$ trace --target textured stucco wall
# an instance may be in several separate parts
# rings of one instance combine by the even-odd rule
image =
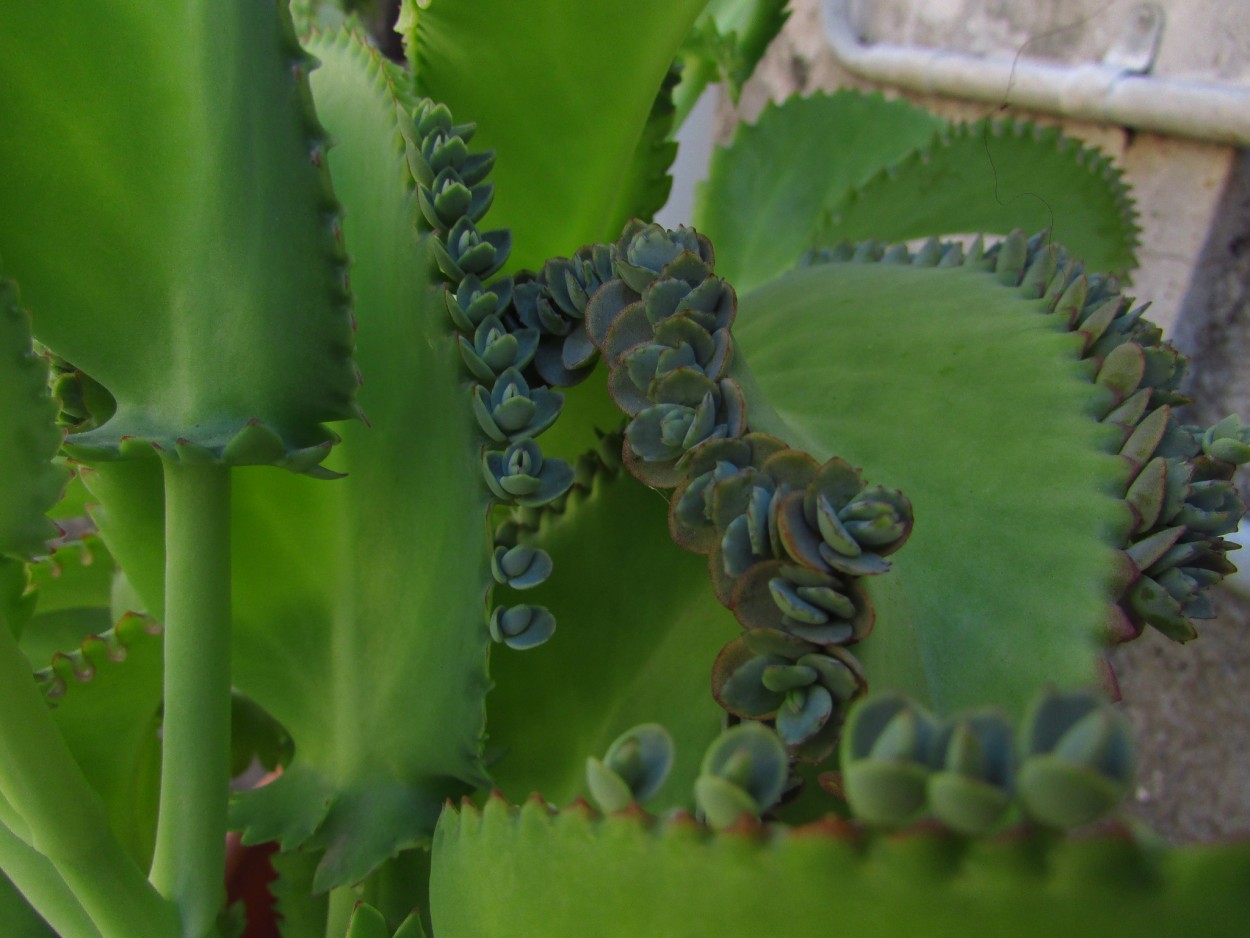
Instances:
[[[1152,315],[1196,361],[1193,393],[1200,399],[1189,419],[1211,421],[1233,410],[1250,419],[1250,237],[1250,157],[1229,147],[1012,111],[1011,115],[1062,124],[1066,132],[1109,151],[1124,170],[1142,214],[1141,270],[1134,276],[1133,293],[1153,300]],[[1174,840],[1209,839],[1250,829],[1250,604],[1227,592],[1218,598],[1222,616],[1201,626],[1201,639],[1179,647],[1153,633],[1114,652],[1126,710],[1137,727],[1143,753],[1136,811],[1158,832]],[[1026,56],[1077,64],[1098,61],[1117,36],[1133,6],[1126,0],[1051,0],[873,0],[852,7],[853,21],[867,40],[935,47],[994,56]],[[1250,83],[1250,3],[1221,0],[1170,0],[1155,72],[1172,77]],[[825,44],[816,0],[792,0],[793,17],[733,112],[723,103],[717,120],[722,137],[737,119],[753,119],[765,102],[793,93],[850,86],[896,92],[858,79],[839,64]],[[909,95],[911,99],[956,119],[976,120],[997,110],[991,105]]]

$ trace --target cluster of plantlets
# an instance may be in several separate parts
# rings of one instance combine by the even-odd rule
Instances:
[[[14,889],[0,889],[0,917],[22,935],[232,935],[240,922],[221,902],[225,830],[277,847],[273,890],[285,935],[765,933],[782,916],[796,934],[821,934],[832,918],[866,934],[914,929],[908,908],[958,923],[972,901],[988,930],[1025,932],[1042,920],[1081,934],[1128,922],[1234,933],[1250,857],[1237,846],[1159,852],[1118,827],[1075,841],[1036,829],[989,838],[1008,793],[1045,826],[1083,822],[1122,791],[1127,763],[1123,732],[1083,695],[1028,716],[1019,771],[1006,771],[1006,725],[978,717],[929,720],[993,702],[1019,718],[1037,687],[1091,685],[1104,643],[1150,626],[1190,639],[1241,512],[1230,476],[1250,454],[1250,432],[1233,418],[1206,430],[1176,420],[1183,363],[1100,269],[1128,270],[1136,231],[1119,179],[1102,159],[1051,134],[997,124],[956,131],[911,106],[843,93],[775,106],[717,156],[692,229],[668,231],[644,221],[664,200],[673,125],[712,71],[740,82],[784,17],[778,1],[631,0],[572,20],[563,1],[405,4],[406,69],[389,61],[330,4],[298,3],[301,49],[284,4],[110,1],[75,10],[6,9],[0,57],[0,191],[3,280],[0,530],[0,863]],[[980,192],[975,153],[993,145],[1000,183],[1022,175],[1084,267],[1044,236],[911,249],[881,245],[955,231],[1041,229],[1037,216]],[[227,798],[228,775],[254,758],[281,770],[273,783]],[[130,55],[106,81],[85,66],[124,22]],[[849,807],[819,784],[849,718],[840,758]],[[889,837],[836,818],[848,810],[902,829]],[[912,821],[928,810],[963,835]],[[942,887],[960,873],[972,899]]]

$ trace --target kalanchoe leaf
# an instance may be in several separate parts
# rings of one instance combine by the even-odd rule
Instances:
[[[491,439],[501,442],[536,436],[553,424],[563,405],[563,395],[544,388],[531,389],[519,371],[513,367],[500,374],[489,394],[480,384],[474,387],[472,404],[475,416],[482,429]]]
[[[1091,691],[1049,692],[1040,695],[1026,715],[1021,732],[1021,760],[1017,784],[1021,806],[1030,817],[1046,825],[1066,829],[1088,824],[1114,808],[1131,788],[1136,767],[1131,728],[1126,719],[1099,694]]]
[[[505,229],[481,233],[469,218],[462,218],[456,222],[448,233],[445,240],[435,239],[431,242],[439,268],[448,278],[458,282],[471,275],[481,278],[489,277],[500,269],[506,263],[511,247],[511,232]]]
[[[786,701],[778,711],[776,722],[778,734],[788,746],[799,745],[816,735],[827,723],[834,710],[834,701],[829,691],[817,684],[803,688],[797,688],[786,695]]]
[[[617,243],[618,255],[614,266],[616,274],[638,293],[642,293],[652,281],[683,254],[689,253],[709,269],[715,257],[710,242],[692,229],[681,226],[673,232],[655,224],[637,225],[631,224]]]
[[[1001,820],[1011,802],[1014,779],[1014,744],[1012,731],[1004,716],[995,711],[981,711],[960,715],[942,728],[935,741],[934,761],[939,767],[929,779],[927,792],[929,804],[934,814],[943,824],[960,833],[971,836],[982,836],[990,832]]]
[[[757,723],[747,722],[731,728],[714,741],[706,753],[695,789],[696,803],[710,825],[719,830],[732,825],[743,813],[758,814],[772,806],[782,794],[789,774],[789,763],[785,747],[773,731]]]
[[[497,546],[493,554],[491,565],[492,573],[496,581],[518,590],[529,589],[546,581],[552,572],[553,564],[550,556],[546,551],[523,544],[519,544],[511,547]]]
[[[873,697],[851,709],[843,735],[840,756],[847,801],[854,815],[873,826],[894,827],[907,823],[920,815],[925,803],[927,782],[933,766],[933,742],[937,735],[937,725],[928,713],[901,695],[887,694]]]
[[[1197,631],[1185,616],[1183,607],[1165,587],[1149,576],[1142,576],[1126,595],[1124,602],[1130,615],[1137,620],[1152,626],[1174,641],[1185,642],[1197,638]]]
[[[865,684],[861,670],[852,655],[840,648],[824,650],[772,629],[751,629],[724,647],[713,668],[713,695],[726,710],[747,719],[774,719],[782,739],[805,761],[819,761],[826,757],[834,744],[848,705],[864,693]]]
[[[688,268],[687,277],[671,276],[680,272],[678,263],[665,272],[671,275],[653,281],[643,292],[643,306],[648,320],[656,329],[670,318],[684,318],[709,333],[730,328],[736,314],[737,299],[733,288],[722,278],[710,276],[710,269],[700,264],[682,263],[680,267]]]
[[[1202,439],[1203,452],[1215,458],[1240,465],[1250,462],[1250,425],[1245,424],[1235,415],[1230,415],[1204,432]]]
[[[863,640],[871,631],[876,617],[863,585],[854,580],[782,561],[758,562],[741,575],[733,592],[731,606],[740,622],[748,629],[765,628],[780,630],[806,642],[821,646],[848,645]]]
[[[459,280],[459,284],[454,293],[449,290],[445,295],[448,312],[457,328],[466,332],[473,332],[489,317],[499,317],[512,301],[513,282],[506,278],[493,284],[489,288],[484,287],[479,277],[468,275]]]
[[[692,407],[681,404],[661,403],[642,411],[631,421],[626,430],[626,441],[631,450],[644,460],[651,462],[666,462],[678,459],[683,453],[708,440],[723,437],[726,429],[716,425],[716,402],[710,390],[697,406]]]
[[[612,743],[602,761],[592,758],[587,761],[587,781],[593,798],[605,813],[622,810],[632,803],[644,803],[652,798],[662,786],[672,767],[675,747],[671,736],[663,726],[652,723],[637,726],[627,731]]]
[[[539,330],[543,335],[562,336],[568,335],[575,328],[576,322],[565,317],[554,303],[550,290],[542,280],[528,273],[518,276],[515,282],[513,299],[516,318],[525,326]]]
[[[510,368],[521,370],[530,364],[538,347],[539,337],[537,330],[525,328],[509,331],[497,316],[489,315],[484,318],[475,330],[472,344],[463,336],[458,337],[460,351],[467,368],[475,377],[484,382],[493,383],[502,372]]]
[[[521,604],[513,607],[498,607],[493,611],[489,623],[490,635],[494,641],[503,643],[514,649],[523,650],[535,647],[547,641],[555,631],[556,625],[554,616],[544,607]]]
[[[573,469],[560,459],[544,459],[538,446],[532,439],[521,439],[511,444],[502,452],[486,452],[483,461],[484,478],[494,494],[501,499],[525,507],[537,507],[563,495],[573,483]]]
[[[770,688],[764,679],[771,669],[788,666],[791,662],[785,657],[774,653],[753,651],[742,637],[725,645],[713,666],[712,689],[717,702],[729,712],[746,718],[766,718],[774,714],[784,701],[785,691]]]
[[[765,667],[761,676],[761,681],[766,688],[776,693],[786,693],[797,688],[802,688],[810,686],[816,681],[818,674],[815,669],[807,665],[789,664],[773,664]]]

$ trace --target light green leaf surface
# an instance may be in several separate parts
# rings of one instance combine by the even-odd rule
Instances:
[[[236,686],[280,721],[293,738],[296,756],[280,780],[239,800],[234,817],[250,841],[273,839],[324,851],[315,881],[318,889],[358,881],[393,852],[429,838],[441,801],[485,782],[479,755],[487,681],[486,599],[489,583],[488,493],[480,469],[481,434],[472,416],[469,388],[427,249],[410,228],[404,162],[395,111],[405,99],[394,71],[354,36],[314,36],[310,48],[324,64],[313,76],[319,111],[338,144],[328,156],[347,213],[343,233],[355,259],[352,273],[359,321],[358,359],[366,376],[359,400],[374,426],[348,425],[329,465],[348,476],[332,483],[258,468],[234,473],[234,677]],[[105,509],[97,517],[108,544],[151,609],[161,608],[160,558],[151,538],[161,523],[156,481],[138,464],[101,466],[92,484]]]
[[[54,720],[92,787],[104,798],[113,830],[138,864],[144,867],[150,861],[155,828],[159,769],[158,717],[162,693],[162,646],[159,627],[149,619],[131,615],[107,633],[82,639],[81,646],[60,654],[36,674],[53,709]]]
[[[707,180],[698,188],[693,223],[715,245],[717,269],[742,295],[793,267],[811,245],[825,213],[852,187],[867,181],[873,174],[929,141],[945,121],[908,103],[842,90],[831,95],[823,93],[767,106],[754,125],[739,125],[731,145],[714,151]]]
[[[769,44],[780,31],[788,17],[787,0],[711,0],[684,41],[681,50],[682,80],[674,95],[677,108],[677,125],[681,125],[708,84],[723,81],[732,99],[736,102],[743,86],[758,64]]]
[[[514,249],[510,266],[536,268],[548,257],[565,256],[584,244],[614,240],[627,218],[618,202],[618,190],[625,185],[658,92],[679,46],[706,0],[600,0],[591,10],[560,0],[476,0],[470,3],[441,0],[418,4],[408,1],[400,19],[420,93],[448,104],[459,119],[478,123],[475,145],[498,151],[491,225],[512,228]]]
[[[355,382],[342,250],[335,237],[337,208],[322,166],[326,140],[307,102],[306,62],[290,34],[284,4],[216,0],[154,5],[140,0],[78,4],[5,4],[0,42],[0,164],[0,250],[11,273],[22,281],[41,341],[104,384],[117,399],[118,411],[106,426],[79,437],[83,453],[114,454],[123,435],[137,439],[122,449],[150,452],[149,440],[174,455],[176,440],[187,439],[221,459],[225,445],[254,420],[281,437],[275,454],[224,454],[227,461],[263,461],[330,440],[320,422],[353,416]],[[111,42],[125,52],[103,61],[99,50]],[[306,455],[306,462],[324,455],[324,446]]]
[[[668,535],[666,496],[623,473],[597,476],[592,491],[574,490],[561,516],[550,512],[531,541],[551,553],[556,567],[548,583],[515,595],[515,600],[547,605],[557,617],[558,630],[545,645],[519,654],[502,648],[491,660],[496,686],[488,698],[490,746],[505,753],[491,768],[496,786],[518,800],[535,791],[558,805],[586,795],[585,759],[602,756],[619,734],[640,723],[659,722],[671,732],[677,748],[674,768],[652,806],[692,805],[694,780],[706,747],[722,728],[723,712],[710,695],[710,674],[718,651],[741,631],[731,613],[715,600],[708,582],[705,558],[679,550]],[[509,602],[508,590],[498,591],[497,600]]]
[[[840,198],[815,238],[818,246],[870,238],[890,242],[961,233],[1005,234],[1017,228],[1029,231],[1047,230],[1089,269],[1122,276],[1136,266],[1137,226],[1122,175],[1105,155],[1061,135],[1057,128],[1043,128],[1032,124],[983,121],[953,128]]]
[[[868,482],[902,489],[914,505],[915,527],[909,542],[891,558],[893,571],[868,583],[878,617],[873,633],[855,648],[874,690],[900,689],[944,713],[993,701],[1019,713],[1038,686],[1090,684],[1097,680],[1096,660],[1112,595],[1113,545],[1127,533],[1128,515],[1115,494],[1124,484],[1123,466],[1109,454],[1110,434],[1089,415],[1099,393],[1078,361],[1080,338],[1065,331],[1059,318],[982,271],[897,265],[836,263],[796,271],[743,298],[735,330],[740,352],[732,370],[747,390],[750,427],[775,435],[823,460],[838,454],[862,469]]]
[[[35,613],[21,633],[21,648],[31,661],[46,662],[54,653],[75,648],[84,636],[107,631],[115,623],[109,607],[115,567],[101,540],[94,535],[80,539],[58,543],[54,553],[31,566],[31,582],[35,590]]]
[[[1142,934],[1158,938],[1185,938],[1197,934],[1233,938],[1244,934],[1250,877],[1250,849],[1244,844],[1169,849],[1139,842],[1125,830],[1060,841],[1034,833],[973,842],[925,829],[894,837],[866,837],[835,821],[790,831],[776,829],[713,835],[689,821],[673,822],[623,815],[600,820],[572,810],[551,817],[541,804],[528,803],[518,810],[493,797],[482,810],[446,811],[436,834],[432,892],[434,928],[438,938],[512,938],[519,935],[578,938],[587,935],[744,938],[782,934],[796,938],[826,938],[830,935],[995,938],[1006,935],[1040,938]]]

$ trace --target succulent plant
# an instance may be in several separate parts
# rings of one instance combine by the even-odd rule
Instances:
[[[1131,730],[1125,717],[1113,711],[1099,695],[1087,692],[1055,692],[1040,697],[1027,714],[1021,734],[1018,785],[1020,801],[1027,814],[1041,823],[1065,829],[1089,823],[1120,802],[1134,782],[1135,756]]]
[[[773,105],[716,156],[692,226],[668,230],[648,220],[666,197],[672,126],[713,73],[738,86],[784,17],[777,1],[614,0],[576,18],[560,0],[404,3],[405,66],[395,64],[332,2],[280,3],[110,0],[90,5],[6,4],[0,43],[0,430],[0,919],[14,936],[225,936],[239,921],[221,902],[227,832],[270,853],[283,932],[292,936],[662,934],[827,934],[829,922],[865,935],[911,931],[1241,933],[1250,861],[1245,845],[1161,850],[1110,822],[1070,839],[1052,829],[1086,824],[1114,806],[1132,777],[1127,731],[1091,690],[1105,645],[1151,628],[1192,639],[1242,512],[1232,474],[1250,455],[1250,434],[1235,417],[1205,429],[1178,419],[1186,364],[1108,274],[1132,268],[1137,229],[1120,177],[1103,158],[1048,131],[1002,121],[955,128],[906,104],[846,93]],[[1023,180],[1051,207],[1046,218],[983,192],[988,145],[998,181]],[[231,796],[229,774],[256,761],[277,777]],[[126,52],[107,73],[88,67],[124,25]],[[970,245],[939,240],[952,231],[988,232]],[[1006,727],[1028,711],[1016,749]]]

